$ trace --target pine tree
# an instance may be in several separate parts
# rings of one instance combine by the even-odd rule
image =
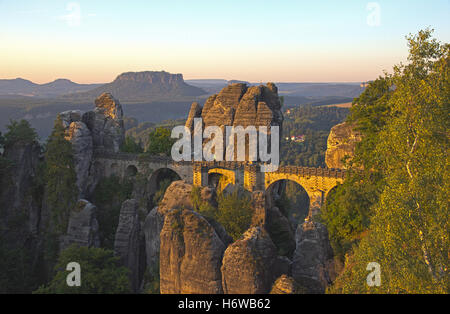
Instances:
[[[60,234],[66,231],[70,210],[75,203],[79,192],[76,183],[76,174],[74,164],[74,159],[72,145],[65,137],[65,132],[59,115],[55,122],[53,131],[47,142],[47,149],[45,155],[46,164],[45,171],[45,180],[46,184],[45,188],[46,204],[50,212],[50,221],[53,231]]]

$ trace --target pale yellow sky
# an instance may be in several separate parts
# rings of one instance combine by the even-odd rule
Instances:
[[[39,83],[44,83],[60,78],[67,78],[79,83],[99,83],[110,82],[121,73],[131,71],[165,71],[183,74],[186,79],[212,78],[244,80],[254,82],[265,81],[286,82],[356,82],[372,80],[407,57],[406,35],[430,27],[436,28],[435,37],[447,43],[450,37],[449,0],[435,0],[431,2],[415,0],[404,0],[373,2],[362,0],[345,1],[323,0],[319,1],[283,0],[262,3],[258,0],[237,1],[183,0],[159,1],[153,0],[128,2],[99,0],[93,1],[82,0],[68,1],[53,0],[37,1],[30,0],[0,1],[0,79],[21,77]]]

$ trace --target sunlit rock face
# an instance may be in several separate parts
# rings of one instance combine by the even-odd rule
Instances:
[[[242,238],[230,245],[225,252],[221,268],[223,291],[227,294],[263,294],[269,292],[275,277],[274,270],[277,259],[277,252],[276,248],[267,232],[262,227],[253,227],[246,231]]]
[[[341,168],[345,169],[346,167],[344,164],[343,159],[346,158],[350,161],[354,155],[356,144],[361,141],[361,134],[355,130],[355,126],[349,124],[344,122],[335,126],[331,129],[330,134],[327,141],[327,149],[325,157],[325,161],[328,168]]]
[[[251,86],[241,83],[234,83],[224,88],[217,94],[209,97],[202,108],[195,103],[191,107],[186,125],[193,133],[194,129],[193,118],[202,118],[204,128],[212,126],[219,126],[224,134],[224,144],[226,126],[241,126],[245,128],[249,126],[254,126],[258,129],[261,126],[267,126],[269,136],[271,133],[271,126],[279,126],[281,135],[281,130],[283,119],[280,100],[277,87],[272,83],[268,83],[267,85]]]
[[[71,110],[60,113],[59,117],[65,130],[65,138],[72,143],[74,155],[75,170],[77,174],[77,185],[79,192],[79,197],[83,198],[88,196],[97,179],[93,177],[94,170],[92,166],[93,153],[95,149],[100,149],[113,152],[119,152],[125,136],[122,105],[111,94],[105,93],[95,100],[95,110],[83,113],[79,110]]]
[[[222,286],[222,279],[220,270],[222,257],[226,247],[213,227],[209,224],[207,220],[199,214],[190,210],[173,210],[165,216],[164,226],[160,235],[161,242],[160,249],[160,293],[171,294],[218,294],[223,293]]]
[[[194,185],[181,181],[174,181],[167,189],[162,200],[159,204],[159,206],[152,209],[145,219],[143,227],[143,231],[145,235],[145,239],[147,266],[153,269],[157,268],[159,266],[160,256],[160,234],[164,224],[166,214],[175,209],[183,209],[194,210],[191,194]],[[216,196],[215,190],[208,187],[201,187],[200,192],[200,198],[201,202],[208,202],[212,207],[217,207]],[[231,238],[225,231],[222,226],[211,220],[207,222],[215,228],[217,234],[224,244],[231,242]]]
[[[125,135],[123,117],[123,112],[121,104],[109,93],[105,93],[98,97],[95,101],[96,108],[92,111],[87,112],[83,114],[82,120],[92,132],[93,143],[96,148],[101,148],[108,151],[118,152],[121,146],[124,141]]]

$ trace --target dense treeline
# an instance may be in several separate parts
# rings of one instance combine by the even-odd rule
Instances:
[[[450,45],[440,43],[431,37],[432,31],[426,30],[408,38],[410,52],[407,62],[394,67],[392,74],[386,74],[370,84],[366,91],[356,100],[348,120],[357,124],[364,137],[357,147],[351,168],[353,172],[348,180],[329,194],[326,206],[322,212],[322,218],[328,228],[334,249],[345,262],[345,268],[329,291],[335,293],[449,293],[448,259],[449,245],[449,166],[448,153],[449,149],[450,59]],[[381,273],[381,285],[371,287],[365,282],[369,272],[366,268],[369,263],[379,263]]]

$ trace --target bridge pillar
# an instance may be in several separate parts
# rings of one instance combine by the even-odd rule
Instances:
[[[320,210],[324,200],[324,194],[323,192],[319,190],[314,190],[316,191],[307,191],[310,201],[308,218],[310,219],[313,218],[319,214],[320,214]]]
[[[193,185],[196,186],[202,186],[204,180],[202,180],[202,168],[203,168],[201,164],[195,163],[193,167]]]
[[[244,170],[244,188],[249,191],[252,192],[256,190],[257,190],[257,167],[254,165],[245,165]]]

